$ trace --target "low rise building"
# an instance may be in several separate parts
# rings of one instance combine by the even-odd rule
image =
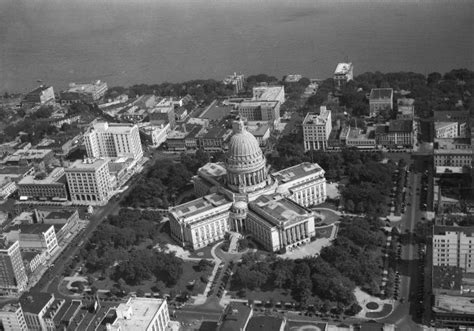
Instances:
[[[437,226],[433,226],[433,266],[452,266],[461,268],[466,272],[474,272],[474,250],[472,250],[472,246],[474,243],[474,227],[448,226]]]
[[[472,296],[462,296],[440,295],[435,295],[432,311],[435,324],[439,327],[452,328],[463,327],[463,329],[470,327],[474,327],[474,305],[472,302]]]
[[[226,144],[232,133],[232,130],[226,128],[221,126],[217,126],[215,127],[207,128],[203,133],[198,139],[200,148],[207,152],[213,152],[222,151],[228,148],[227,147]]]
[[[25,95],[21,103],[22,106],[29,107],[51,103],[54,103],[55,99],[54,90],[52,86],[41,85]]]
[[[304,147],[305,151],[312,150],[326,150],[328,145],[328,141],[332,128],[332,114],[331,110],[327,109],[326,106],[321,106],[319,114],[308,112],[303,121],[303,131]]]
[[[248,127],[248,131],[255,136],[255,137],[259,143],[260,146],[262,147],[266,146],[271,134],[270,125],[269,127],[268,123],[262,122],[247,122]]]
[[[29,275],[35,272],[40,266],[45,264],[47,260],[47,251],[45,250],[27,250],[22,252],[23,261],[25,266],[26,273]]]
[[[15,182],[8,176],[0,175],[0,200],[4,200],[6,199],[17,190],[17,186]]]
[[[0,310],[0,320],[4,331],[29,331],[22,309],[20,303],[6,303]]]
[[[63,105],[68,105],[76,103],[92,103],[96,102],[104,96],[108,88],[107,83],[99,80],[92,83],[70,83],[68,88],[64,91],[60,92],[60,103]]]
[[[10,241],[14,241],[18,240],[21,248],[25,250],[45,250],[51,257],[58,248],[58,244],[54,226],[49,224],[34,223],[36,224],[23,224],[10,228],[10,232],[6,233]]]
[[[462,167],[471,167],[474,159],[474,151],[471,144],[469,139],[434,139],[434,143],[435,147],[433,151],[434,160],[434,164],[435,168],[448,167],[454,170],[454,168],[458,168],[462,172]]]
[[[298,74],[290,74],[285,77],[285,82],[288,83],[296,83],[300,81],[303,78],[302,75]]]
[[[226,307],[219,320],[218,325],[217,331],[237,331],[246,330],[250,319],[253,315],[253,311],[252,307],[240,302],[230,302]]]
[[[37,164],[41,163],[48,164],[53,160],[54,154],[51,149],[23,149],[15,151],[12,155],[10,155],[4,158],[1,162],[6,165],[12,165],[23,166],[34,163]]]
[[[17,183],[19,196],[25,199],[37,199],[44,200],[48,199],[59,200],[67,200],[68,196],[66,182],[66,178],[64,168],[59,167],[56,168],[48,174],[41,173],[34,175],[26,176]]]
[[[351,63],[338,63],[338,64],[335,70],[333,78],[335,82],[337,88],[340,88],[344,86],[348,81],[353,80],[353,64]]]
[[[385,147],[391,148],[400,146],[407,147],[412,147],[414,143],[413,121],[409,120],[391,120],[388,125],[380,125],[375,128],[376,142],[381,145]]]
[[[242,74],[238,74],[234,72],[233,75],[228,75],[222,82],[226,85],[232,85],[234,89],[234,92],[237,94],[243,90],[245,81],[245,76]]]
[[[348,132],[344,138],[346,146],[350,147],[354,147],[362,149],[374,149],[376,146],[376,136],[374,127],[367,127],[367,129],[363,130],[362,129],[349,127],[345,132]]]
[[[106,324],[106,330],[111,331],[134,331],[138,330],[149,331],[166,331],[170,320],[168,307],[166,300],[145,298],[131,297],[126,303],[122,303],[117,307],[111,309],[114,316],[111,321]]]
[[[107,203],[112,189],[110,181],[110,174],[108,164],[110,160],[104,159],[85,159],[84,161],[80,160],[75,161],[72,165],[65,169],[68,186],[71,200],[74,204],[84,205],[103,205]]]
[[[76,231],[79,225],[79,214],[77,209],[73,210],[49,209],[35,209],[35,218],[36,222],[45,224],[49,224],[54,225],[57,239],[59,243],[70,233]]]
[[[393,88],[373,88],[370,93],[369,99],[370,117],[374,117],[378,115],[383,112],[386,113],[390,113],[393,109]]]

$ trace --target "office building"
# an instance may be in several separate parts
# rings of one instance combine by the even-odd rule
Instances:
[[[108,165],[109,161],[105,159],[86,159],[82,161],[80,160],[75,161],[71,166],[65,169],[68,186],[71,200],[73,204],[88,205],[102,205],[106,204],[110,196],[111,192],[110,174]]]
[[[4,240],[0,244],[0,290],[3,295],[12,295],[17,294],[25,290],[28,281],[20,250],[20,244],[18,240],[10,244]]]
[[[451,139],[444,139],[434,138],[435,146],[433,151],[434,163],[434,167],[449,167],[452,171],[456,169],[453,169],[458,167],[457,172],[462,172],[462,167],[471,167],[474,159],[474,151],[469,139],[461,139],[457,138]]]
[[[237,107],[239,115],[249,121],[265,121],[273,125],[279,123],[280,119],[280,101],[264,101],[250,100],[241,102]]]
[[[234,74],[233,75],[229,75],[222,81],[226,85],[232,85],[234,89],[234,92],[237,94],[243,90],[245,81],[245,76],[242,74],[238,74],[234,72]]]
[[[253,311],[252,307],[240,302],[230,302],[226,307],[223,312],[219,320],[218,325],[217,331],[237,331],[246,330],[248,324],[250,319],[253,315]]]
[[[162,145],[166,141],[168,132],[171,131],[170,124],[162,120],[160,124],[157,123],[153,125],[149,123],[142,125],[140,125],[139,129],[141,134],[143,135],[145,139],[152,147],[156,148]]]
[[[370,116],[375,117],[383,112],[387,116],[393,109],[393,88],[373,88],[370,93],[369,100]]]
[[[21,305],[18,303],[6,303],[0,310],[0,320],[4,331],[29,331],[22,309]]]
[[[433,227],[433,266],[452,266],[462,268],[466,273],[474,272],[474,227],[448,226],[437,226],[439,225]]]
[[[26,94],[21,102],[22,106],[31,107],[50,103],[54,103],[55,99],[54,91],[52,86],[47,86],[41,85],[32,91]]]
[[[76,103],[92,103],[96,102],[104,96],[108,88],[107,83],[99,80],[92,83],[70,83],[68,89],[64,91],[60,92],[60,103],[63,105],[68,105]]]
[[[401,146],[404,147],[412,147],[414,142],[413,121],[409,120],[391,120],[388,125],[382,125],[376,126],[375,130],[376,142],[381,145],[388,148],[392,148]]]
[[[207,152],[215,152],[222,151],[227,149],[227,142],[230,137],[232,133],[232,130],[219,126],[207,128],[198,138],[200,148]]]
[[[305,151],[312,150],[319,150],[317,149],[325,150],[328,144],[328,140],[332,129],[332,119],[331,110],[327,109],[326,106],[320,106],[320,114],[312,113],[307,113],[303,121],[303,129],[304,147]]]
[[[142,158],[143,154],[138,125],[123,123],[112,123],[102,122],[93,124],[92,128],[86,133],[84,135],[84,140],[88,157],[92,158],[107,157],[126,157],[138,160]]]
[[[167,99],[165,98],[160,101],[152,110],[148,111],[151,125],[156,125],[155,121],[165,121],[170,124],[171,129],[174,129],[176,125],[176,119],[175,106],[174,102],[172,98]]]
[[[111,331],[135,331],[139,330],[146,331],[166,331],[170,320],[167,300],[146,298],[130,297],[126,303],[122,303],[117,307],[111,309],[112,320],[106,324],[106,330]]]
[[[326,233],[328,238],[334,238],[337,231],[337,224],[316,224],[313,212],[306,207],[324,202],[326,198],[326,183],[323,170],[316,164],[304,163],[269,175],[265,158],[255,137],[246,130],[242,121],[234,122],[234,133],[230,140],[225,163],[209,163],[199,169],[197,174],[193,179],[196,194],[200,198],[171,208],[169,212],[172,237],[184,246],[198,249],[223,238],[226,232],[231,231],[250,233],[269,251],[278,252],[306,243],[318,230]]]
[[[20,298],[20,304],[22,308],[25,319],[29,330],[36,330],[47,331],[51,330],[45,320],[45,315],[48,310],[51,306],[55,300],[54,294],[37,292],[31,293],[25,292]]]
[[[409,98],[399,98],[397,101],[397,119],[406,120],[413,120],[415,115],[415,109],[414,105],[415,99]]]
[[[47,251],[48,257],[54,254],[54,253],[58,248],[58,244],[54,226],[51,224],[36,223],[32,224],[21,224],[13,227],[7,232],[5,234],[11,242],[18,240],[21,248],[27,250],[42,250]]]
[[[458,127],[458,123],[456,122],[435,122],[434,125],[435,134],[435,138],[455,138],[459,136]]]
[[[44,200],[48,199],[59,200],[67,200],[68,197],[66,183],[66,178],[64,168],[58,167],[46,175],[41,173],[36,175],[31,175],[23,177],[17,184],[19,196],[25,199],[37,199]]]
[[[348,81],[353,80],[353,67],[352,63],[339,63],[336,68],[334,74],[333,78],[335,82],[337,88],[340,88],[344,86]]]

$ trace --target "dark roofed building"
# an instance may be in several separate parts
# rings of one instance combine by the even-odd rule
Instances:
[[[285,328],[286,320],[281,318],[269,316],[255,316],[250,319],[247,326],[246,331],[264,331],[268,330],[275,331],[283,331]]]
[[[411,133],[413,130],[413,122],[410,120],[393,120],[389,122],[389,132],[407,132]]]
[[[199,137],[199,147],[206,151],[211,152],[221,151],[225,149],[225,144],[231,136],[232,132],[231,130],[221,126],[215,126],[217,127],[208,128],[204,134]]]
[[[413,128],[413,121],[409,120],[391,120],[388,125],[381,125],[377,126],[375,131],[376,139],[376,143],[389,148],[397,146],[412,147],[414,139]]]
[[[221,323],[218,328],[218,331],[237,331],[246,330],[247,325],[251,316],[252,316],[253,312],[252,308],[242,303],[235,302],[231,302],[225,309],[223,314],[221,317]]]
[[[47,328],[44,316],[48,309],[54,301],[54,296],[53,294],[38,292],[28,292],[23,294],[20,298],[20,304],[22,308],[29,331],[30,330],[46,330]]]
[[[375,88],[371,90],[369,98],[370,116],[375,117],[383,111],[391,111],[393,108],[393,88]]]
[[[463,271],[461,268],[454,266],[433,266],[432,275],[432,289],[434,294],[461,294],[462,283],[463,275]]]
[[[44,104],[55,101],[55,97],[53,88],[52,86],[48,86],[40,85],[40,86],[25,95],[22,101],[22,106],[27,106],[32,107],[32,106]]]

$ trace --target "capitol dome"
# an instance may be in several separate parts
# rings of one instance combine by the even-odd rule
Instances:
[[[265,185],[267,176],[266,167],[266,161],[262,151],[256,138],[251,133],[246,130],[243,121],[236,121],[234,124],[234,133],[229,142],[229,149],[226,158],[226,163],[228,186],[235,191],[242,192],[251,192]]]

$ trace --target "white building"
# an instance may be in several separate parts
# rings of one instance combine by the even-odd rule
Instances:
[[[155,148],[159,147],[162,144],[166,141],[168,132],[171,130],[170,125],[170,123],[165,123],[164,121],[159,125],[153,125],[149,124],[140,126],[140,132],[151,142],[151,146]]]
[[[372,88],[369,98],[369,102],[370,114],[371,118],[376,116],[382,112],[391,112],[393,109],[393,88]]]
[[[2,175],[0,175],[0,200],[6,199],[17,190],[17,187],[15,182],[7,175],[8,176]]]
[[[111,123],[103,122],[101,123],[95,123],[91,129],[84,135],[84,139],[87,153],[90,158],[109,157],[126,157],[138,160],[142,158],[143,152],[140,139],[138,126],[133,124],[123,123]]]
[[[20,244],[18,240],[10,244],[5,241],[0,242],[0,290],[3,295],[10,295],[17,294],[25,290],[28,281],[20,250]]]
[[[324,150],[327,148],[328,141],[332,128],[332,116],[331,111],[324,106],[320,106],[320,114],[312,113],[308,113],[305,118],[303,122],[303,126],[304,146],[305,151],[321,149]]]
[[[253,88],[253,96],[252,100],[265,101],[278,101],[282,105],[285,101],[285,93],[284,86],[259,86]]]
[[[60,103],[64,105],[68,104],[72,104],[80,102],[91,103],[95,102],[100,99],[104,96],[108,88],[107,83],[99,80],[92,83],[70,83],[68,89],[64,91],[60,92]]]
[[[268,101],[248,100],[240,103],[237,108],[239,115],[243,117],[249,121],[265,121],[273,125],[279,123],[280,119],[280,101]]]
[[[0,320],[2,324],[4,331],[28,331],[28,329],[24,315],[20,303],[8,303],[0,309]]]
[[[433,231],[433,266],[453,266],[462,268],[465,272],[469,273],[474,272],[474,251],[473,247],[474,243],[474,227],[446,226],[434,226]]]
[[[338,88],[342,87],[345,83],[351,80],[353,80],[353,67],[352,63],[339,63],[336,68],[333,76],[335,83]]]
[[[197,174],[193,179],[196,195],[202,197],[197,199],[171,208],[169,212],[172,237],[185,246],[198,249],[223,238],[226,232],[231,231],[250,234],[270,251],[279,252],[308,242],[317,232],[332,240],[337,232],[337,224],[320,222],[316,225],[315,214],[305,207],[325,202],[326,196],[326,183],[323,170],[317,164],[305,163],[269,175],[265,158],[255,137],[245,129],[243,121],[234,123],[234,135],[231,137],[225,163],[209,163],[199,169]]]
[[[232,85],[234,88],[235,93],[237,94],[241,91],[242,91],[244,87],[245,77],[243,74],[238,74],[234,72],[234,74],[232,75],[228,75],[223,81],[224,84],[227,85]]]
[[[53,294],[47,293],[35,292],[37,293],[24,293],[20,298],[20,302],[27,325],[29,330],[35,330],[48,331],[52,328],[48,328],[48,324],[45,320],[45,315],[47,311],[53,303],[55,298]]]
[[[146,298],[130,297],[126,303],[122,303],[115,309],[116,317],[112,323],[107,323],[106,330],[111,331],[135,331],[139,330],[144,331],[166,331],[170,320],[169,312],[166,300],[158,299]]]
[[[74,204],[97,205],[102,205],[106,204],[111,193],[111,184],[109,168],[107,159],[85,159],[84,161],[78,160],[65,170],[71,200]]]
[[[459,133],[458,122],[435,122],[434,125],[435,134],[435,138],[455,138],[459,136]]]

